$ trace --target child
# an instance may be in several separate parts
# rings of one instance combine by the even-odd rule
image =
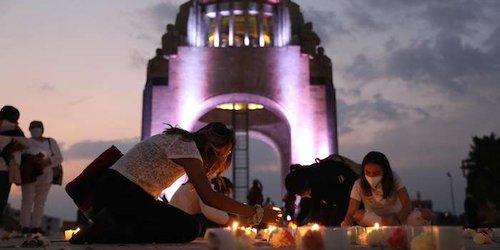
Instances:
[[[230,217],[227,212],[214,208],[207,205],[201,201],[191,182],[187,182],[180,186],[178,190],[173,195],[169,203],[171,205],[178,208],[187,213],[193,215],[197,218],[201,225],[202,230],[199,236],[203,236],[206,228],[215,227],[221,227],[229,224]],[[229,179],[225,177],[216,177],[211,180],[214,190],[229,197],[231,194],[233,185]]]
[[[360,225],[365,226],[372,226],[376,223],[387,226],[394,225],[406,224],[408,216],[410,215],[412,205],[407,191],[400,179],[392,170],[387,158],[383,153],[377,152],[370,152],[363,158],[361,175],[360,179],[356,181],[352,189],[350,199],[348,210],[344,220],[341,224],[343,226],[349,226],[356,222]],[[359,210],[361,201],[364,204],[365,210]],[[415,211],[411,217],[417,216],[420,211]]]

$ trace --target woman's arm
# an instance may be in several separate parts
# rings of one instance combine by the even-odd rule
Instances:
[[[397,194],[402,206],[401,210],[400,210],[396,216],[397,216],[397,218],[401,224],[405,222],[412,209],[412,205],[407,191],[406,188],[403,187],[397,191]]]
[[[247,217],[253,216],[256,212],[256,208],[240,203],[229,198],[220,193],[215,192],[211,187],[207,178],[203,170],[202,164],[200,160],[192,158],[183,158],[179,159],[173,159],[174,162],[184,167],[186,173],[197,192],[201,200],[207,205],[230,213],[237,214]],[[272,223],[278,223],[279,221],[278,212],[266,207],[264,210],[263,222]]]
[[[354,216],[354,215],[359,208],[360,202],[360,201],[350,198],[348,209],[344,220],[341,224],[342,227],[351,226],[353,222]]]
[[[50,163],[52,166],[56,166],[62,163],[63,159],[62,155],[58,146],[57,141],[51,138],[47,138],[50,142],[51,152],[54,154],[49,156],[50,162]]]

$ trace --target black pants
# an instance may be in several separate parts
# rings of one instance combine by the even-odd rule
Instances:
[[[0,171],[0,218],[4,217],[3,216],[4,210],[7,204],[11,188],[11,183],[9,180],[9,176],[8,171]]]
[[[204,236],[207,229],[210,228],[219,228],[224,227],[229,225],[222,225],[214,222],[208,219],[205,215],[201,214],[195,214],[194,216],[196,219],[200,224],[201,228],[199,236],[202,237]]]
[[[93,208],[97,211],[104,209],[111,215],[116,223],[122,226],[133,228],[134,239],[124,239],[124,241],[129,243],[136,242],[179,243],[190,242],[198,236],[200,230],[200,226],[197,220],[192,216],[172,206],[157,200],[147,193],[137,185],[133,183],[117,172],[113,170],[107,170],[96,186],[95,195],[93,201]]]

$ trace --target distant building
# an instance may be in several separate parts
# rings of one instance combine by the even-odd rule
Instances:
[[[420,192],[417,192],[417,198],[416,200],[412,200],[412,204],[413,208],[426,208],[432,210],[433,210],[433,204],[432,200],[423,200],[422,201]]]

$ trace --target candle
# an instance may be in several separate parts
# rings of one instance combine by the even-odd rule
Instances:
[[[322,231],[322,236],[324,243],[324,248],[327,249],[349,249],[350,239],[349,240],[347,229],[343,228],[342,228],[325,227]]]
[[[233,222],[232,226],[232,230],[233,232],[237,230],[239,225],[240,224],[236,221],[234,222]]]
[[[374,227],[370,229],[370,227],[367,231],[366,238],[366,243],[370,246],[376,246],[383,247],[387,245],[388,237],[388,236],[384,230],[380,229],[380,225],[377,223],[375,223]]]
[[[70,230],[65,230],[65,240],[70,240],[72,236],[78,232],[79,230],[80,232],[80,228],[75,229],[77,230],[68,229]]]
[[[317,224],[313,224],[307,232],[301,237],[300,241],[299,248],[306,250],[312,250],[325,249],[324,244],[322,232],[320,230],[320,226]]]
[[[436,246],[436,250],[457,249],[464,249],[464,245],[462,233],[462,227],[446,226],[440,226],[438,227],[431,227],[435,238]]]
[[[291,234],[295,237],[296,235],[297,229],[297,225],[293,222],[289,222],[288,224],[288,228]]]
[[[269,226],[269,227],[260,231],[261,233],[261,238],[264,240],[269,241],[269,238],[271,234],[276,228],[275,226]]]

